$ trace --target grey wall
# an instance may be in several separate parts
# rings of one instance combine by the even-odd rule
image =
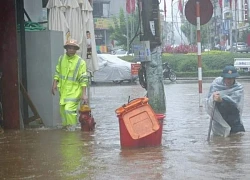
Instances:
[[[42,4],[42,0],[24,0],[24,7],[27,13],[33,22],[39,22],[43,20],[43,13]],[[26,18],[25,18],[26,20],[28,19]]]
[[[52,97],[51,90],[55,69],[59,56],[64,53],[63,44],[63,33],[58,31],[38,31],[36,32],[26,32],[26,42],[27,64],[27,76],[28,92],[44,123],[46,127],[53,127],[57,126],[61,124],[61,120],[59,114],[59,99],[58,95]]]

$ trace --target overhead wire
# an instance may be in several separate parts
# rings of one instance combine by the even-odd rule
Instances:
[[[141,16],[139,7],[139,3],[141,2],[137,1],[138,13],[139,21],[134,37],[130,40],[129,47],[130,47],[133,42],[135,38],[141,34]],[[138,34],[139,29],[140,31]]]

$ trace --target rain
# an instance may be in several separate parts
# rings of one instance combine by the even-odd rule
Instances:
[[[210,142],[207,142],[207,138],[209,123],[209,117],[206,112],[204,107],[199,107],[198,83],[194,83],[177,81],[176,83],[165,82],[164,87],[166,98],[166,116],[163,122],[162,142],[160,146],[149,147],[121,148],[120,142],[119,121],[116,115],[115,110],[128,102],[129,97],[133,99],[145,97],[146,92],[139,84],[105,85],[106,84],[96,85],[91,87],[91,101],[92,113],[96,123],[96,127],[94,131],[90,132],[83,132],[79,128],[73,132],[52,128],[33,128],[22,130],[7,130],[4,134],[0,135],[0,156],[1,162],[0,175],[1,179],[100,179],[104,180],[109,179],[133,179],[137,180],[148,179],[214,179],[238,179],[247,180],[250,174],[250,145],[249,130],[250,128],[249,103],[250,92],[246,90],[250,88],[249,82],[241,81],[245,89],[245,98],[243,114],[243,121],[246,132],[225,137],[211,136]],[[203,85],[203,91],[202,95],[205,99],[210,83],[206,81]]]

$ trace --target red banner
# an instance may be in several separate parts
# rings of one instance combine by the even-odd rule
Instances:
[[[134,12],[135,10],[135,0],[126,0],[126,10],[128,14],[129,12],[129,14]]]
[[[222,7],[222,0],[219,0],[219,5],[221,9]]]
[[[183,9],[182,0],[179,0],[178,8],[181,14],[183,14]]]

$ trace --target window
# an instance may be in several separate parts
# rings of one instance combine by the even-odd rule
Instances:
[[[100,17],[109,17],[110,7],[110,1],[103,1],[101,2],[94,2],[93,5],[93,17],[97,18]]]

